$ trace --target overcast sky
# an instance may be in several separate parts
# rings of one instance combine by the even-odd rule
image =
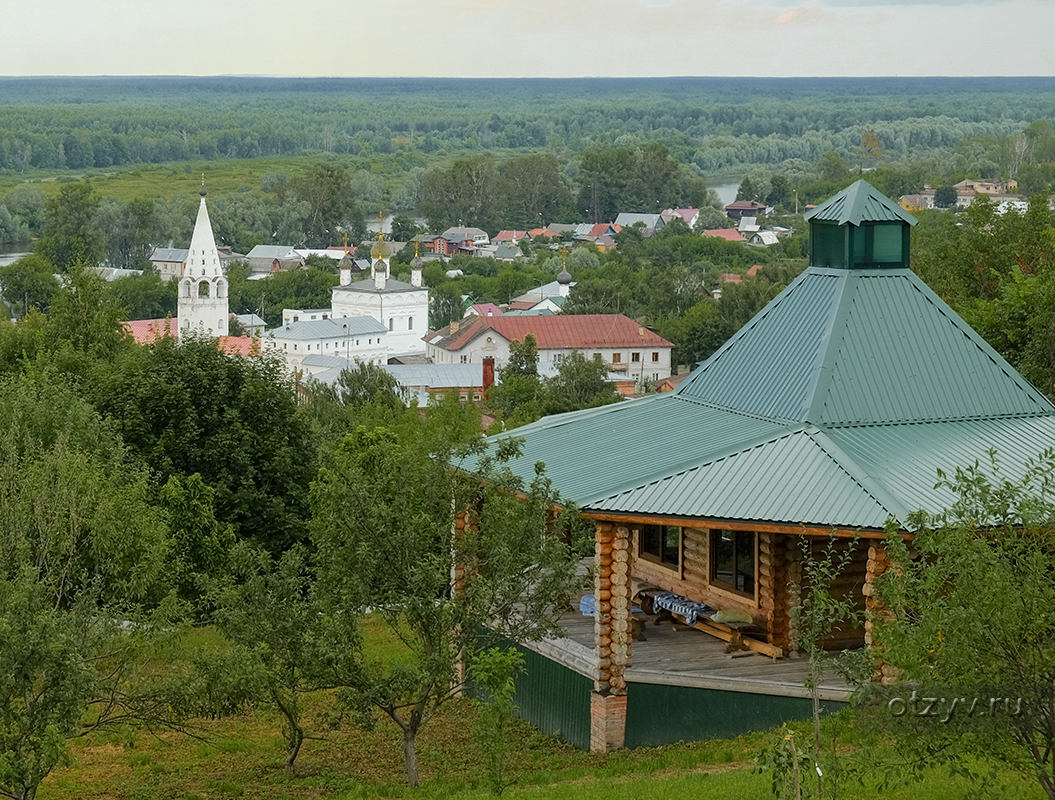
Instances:
[[[7,0],[3,13],[6,36],[0,50],[0,75],[207,75],[553,77],[602,76],[916,76],[1055,75],[1055,0],[806,0],[798,4],[781,0],[382,0],[104,0]]]

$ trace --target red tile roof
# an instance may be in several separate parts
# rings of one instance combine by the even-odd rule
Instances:
[[[732,283],[741,284],[743,279],[740,274],[732,273],[723,273],[718,277],[718,282],[722,284]]]
[[[126,321],[121,323],[138,344],[149,344],[160,338],[167,336],[178,336],[178,322],[176,318],[157,319]]]
[[[491,316],[502,316],[502,311],[498,306],[493,303],[481,303],[470,306],[470,307],[476,314],[482,317]]]
[[[218,340],[218,348],[223,352],[229,355],[254,356],[259,356],[261,352],[261,344],[259,339],[247,337],[221,336]]]
[[[160,338],[167,336],[176,337],[178,333],[178,320],[174,318],[164,318],[160,319],[126,321],[121,323],[137,343],[145,345],[150,344]],[[223,352],[230,355],[254,356],[260,354],[260,340],[246,337],[220,336],[217,340],[217,346]]]
[[[464,321],[453,336],[448,327],[423,338],[431,342],[438,334],[444,338],[434,344],[448,351],[457,351],[490,328],[507,340],[522,340],[529,332],[535,336],[539,349],[634,347],[638,346],[671,347],[672,343],[623,315],[597,315],[510,316],[479,318]]]
[[[703,231],[704,235],[718,238],[722,238],[734,242],[744,242],[746,241],[742,235],[735,229],[711,229]]]
[[[518,240],[525,238],[527,235],[527,231],[507,230],[502,230],[491,239],[491,242],[497,242]]]

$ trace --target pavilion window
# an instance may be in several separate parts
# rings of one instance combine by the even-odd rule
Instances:
[[[755,575],[756,533],[748,531],[712,530],[710,537],[710,581],[714,585],[753,597],[755,593]]]
[[[657,525],[642,525],[639,534],[639,556],[643,559],[676,569],[680,566],[681,548],[681,528],[677,526]]]

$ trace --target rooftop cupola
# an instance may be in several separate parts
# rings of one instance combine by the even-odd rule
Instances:
[[[863,180],[859,180],[804,215],[810,226],[810,266],[850,269],[909,268],[910,258],[910,227],[918,221],[892,201]]]

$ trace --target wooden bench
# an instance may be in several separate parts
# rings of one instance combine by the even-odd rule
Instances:
[[[645,611],[657,617],[654,624],[659,624],[668,619],[703,632],[727,642],[732,650],[741,650],[748,649],[775,658],[781,658],[785,655],[781,648],[746,635],[754,627],[753,623],[721,623],[705,617],[699,618],[693,623],[689,623],[685,616],[670,610],[656,607],[654,603],[655,596],[659,594],[674,594],[658,587],[642,586],[635,597]],[[681,598],[687,602],[688,598]]]

